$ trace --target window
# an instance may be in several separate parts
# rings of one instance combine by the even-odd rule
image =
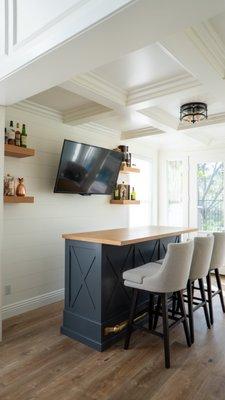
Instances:
[[[180,160],[168,160],[167,163],[167,224],[171,226],[183,226],[183,162]]]
[[[224,166],[223,162],[205,162],[197,164],[197,196],[198,226],[199,230],[206,231],[216,231],[221,230],[224,226]]]

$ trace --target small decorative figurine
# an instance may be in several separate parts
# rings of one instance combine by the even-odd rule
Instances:
[[[26,189],[23,183],[24,182],[24,178],[18,178],[18,182],[19,182],[16,188],[16,196],[26,196]]]
[[[7,196],[14,196],[15,194],[15,182],[14,177],[9,174],[7,174],[4,179],[4,195]]]

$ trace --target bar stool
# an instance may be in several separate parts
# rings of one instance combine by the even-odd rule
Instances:
[[[168,246],[165,258],[161,266],[156,263],[149,263],[143,266],[126,271],[123,273],[124,285],[133,288],[133,295],[125,340],[124,349],[128,349],[134,321],[137,302],[140,291],[146,291],[150,293],[149,319],[149,332],[163,337],[164,341],[165,367],[170,368],[169,328],[176,326],[176,325],[182,321],[186,337],[187,344],[190,348],[191,344],[190,337],[183,297],[183,291],[186,287],[189,276],[193,251],[193,241],[188,242],[175,244],[171,242]],[[163,330],[163,334],[152,330],[152,315],[154,311],[154,307],[152,307],[152,296],[157,295],[160,297],[162,305]],[[177,293],[181,314],[181,318],[173,318],[174,322],[169,326],[169,317],[172,318],[168,313],[168,295],[173,292]]]
[[[213,309],[213,304],[212,300],[214,296],[219,295],[223,312],[225,313],[225,307],[222,289],[221,278],[220,279],[219,269],[225,266],[225,232],[213,232],[214,239],[214,243],[211,261],[210,266],[207,277],[206,276],[209,308],[210,318],[211,324],[215,323],[214,322]],[[211,279],[211,273],[213,270],[215,274],[218,290],[214,291],[212,290]]]
[[[191,266],[190,273],[187,285],[187,291],[188,311],[191,342],[194,343],[194,323],[193,312],[203,306],[207,327],[210,329],[211,326],[208,311],[206,298],[205,294],[203,278],[207,276],[209,269],[213,248],[214,239],[213,235],[210,235],[206,237],[194,237],[194,248]],[[198,280],[201,298],[193,296],[194,283]]]

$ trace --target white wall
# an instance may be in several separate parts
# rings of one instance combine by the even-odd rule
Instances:
[[[2,274],[2,251],[3,231],[3,221],[4,223],[3,216],[3,185],[4,163],[4,137],[5,115],[5,107],[0,107],[0,340],[1,342],[2,334],[2,314],[1,310],[2,304],[2,291],[3,287]]]
[[[53,194],[53,188],[63,140],[65,138],[110,148],[115,147],[119,142],[119,134],[106,132],[97,133],[92,127],[71,127],[64,125],[59,121],[40,116],[14,107],[7,109],[6,120],[12,120],[26,123],[28,130],[28,145],[36,150],[35,157],[21,159],[6,157],[5,164],[5,171],[17,177],[24,176],[28,194],[35,196],[35,204],[8,204],[4,206],[3,274],[4,287],[10,285],[12,291],[11,295],[3,295],[3,315],[6,317],[33,307],[35,302],[37,306],[44,302],[50,301],[50,297],[47,293],[51,293],[52,302],[62,296],[62,290],[64,282],[64,241],[61,237],[61,233],[123,227],[128,226],[128,207],[113,205],[109,204],[109,196],[98,196],[84,197],[77,195],[71,195]],[[151,158],[154,153],[154,164],[156,163],[157,153],[145,147],[135,146],[135,153],[147,155]],[[30,298],[42,295],[42,300],[29,301]]]

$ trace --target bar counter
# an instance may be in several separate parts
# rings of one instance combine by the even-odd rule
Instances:
[[[189,233],[197,230],[198,229],[190,228],[171,227],[163,226],[146,226],[148,227],[128,228],[96,231],[90,232],[81,233],[63,234],[62,237],[69,240],[84,241],[92,243],[98,243],[119,246],[143,242],[151,240],[161,239],[165,237],[177,236],[185,233]]]
[[[188,228],[157,226],[149,226],[145,227],[116,229],[81,233],[63,234],[62,236],[65,240],[65,301],[63,317],[62,333],[87,345],[99,351],[103,351],[123,335],[129,313],[131,294],[131,290],[123,285],[122,272],[127,270],[164,257],[168,243],[173,242],[179,242],[182,234],[198,231],[196,228]],[[148,300],[145,293],[139,298],[138,313],[145,309]]]

